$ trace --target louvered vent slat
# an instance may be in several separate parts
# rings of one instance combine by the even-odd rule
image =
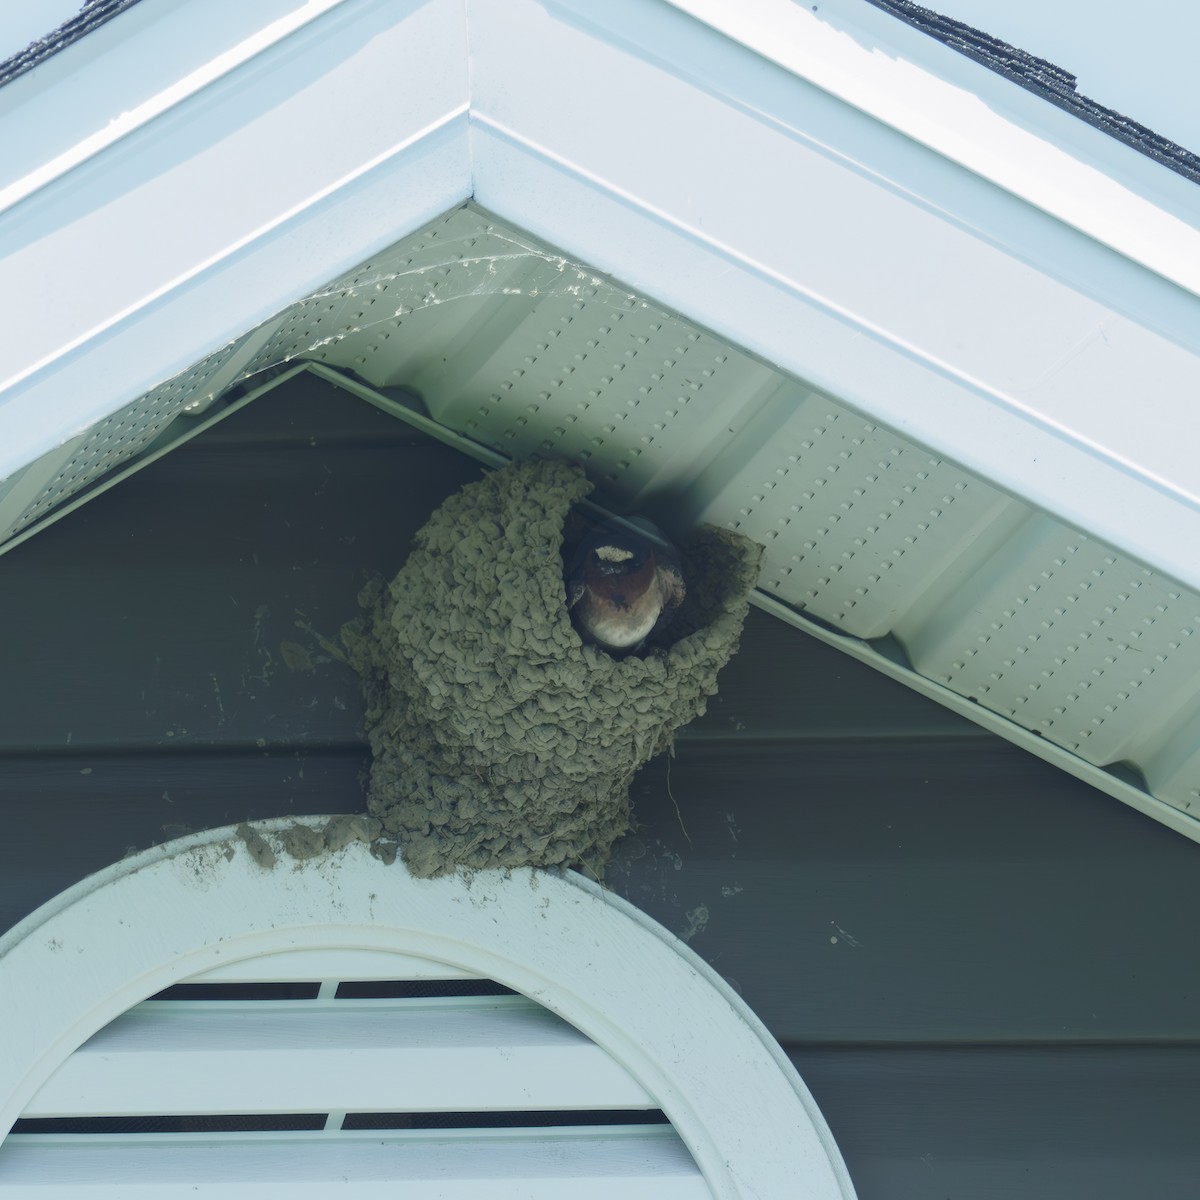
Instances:
[[[574,1200],[704,1200],[712,1195],[685,1147],[669,1128],[659,1131],[580,1131],[567,1136],[532,1136],[516,1131],[492,1138],[372,1138],[352,1137],[200,1142],[94,1138],[84,1144],[46,1137],[12,1137],[6,1145],[0,1191],[5,1200],[41,1200],[79,1190],[91,1200],[145,1197],[157,1200],[231,1200],[246,1197],[324,1200],[329,1194],[363,1200],[401,1195],[408,1200],[558,1200],[569,1195]]]
[[[453,965],[404,954],[353,948],[320,950],[290,951],[238,961],[220,966],[193,978],[192,982],[298,982],[320,980],[393,980],[474,979],[471,973]]]
[[[488,1196],[521,1198],[638,1196],[693,1200],[711,1195],[693,1159],[650,1097],[604,1050],[546,1008],[468,972],[419,958],[351,949],[277,954],[210,971],[126,1012],[77,1049],[37,1093],[3,1148],[0,1199],[42,1198],[85,1186],[89,1197],[236,1197],[252,1186],[256,1195],[372,1197],[402,1193],[413,1200],[477,1198],[485,1181]],[[281,989],[308,997],[278,999]]]
[[[462,997],[441,1000],[200,1002],[152,1001],[130,1010],[81,1046],[42,1087],[25,1111],[25,1117],[110,1116],[146,1113],[202,1114],[227,1112],[394,1111],[430,1112],[490,1109],[639,1109],[656,1107],[654,1100],[601,1048],[549,1011],[521,997]]]

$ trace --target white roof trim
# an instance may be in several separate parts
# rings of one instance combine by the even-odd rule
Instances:
[[[179,839],[128,858],[72,887],[0,938],[0,1012],[7,1035],[0,1044],[0,1130],[5,1131],[73,1049],[128,1009],[168,985],[249,958],[299,950],[346,949],[404,954],[447,963],[512,987],[563,1017],[608,1052],[661,1106],[695,1158],[716,1198],[744,1198],[800,1194],[819,1200],[850,1200],[855,1194],[835,1143],[807,1089],[758,1019],[708,965],[635,907],[570,872],[486,871],[415,880],[399,862],[385,866],[361,841],[302,863],[283,855],[271,870],[258,865],[232,826]],[[296,822],[277,820],[254,825],[268,839]]]
[[[263,25],[263,11],[252,16],[244,10],[230,9],[220,1],[204,12],[190,11],[182,15],[196,24],[179,32],[194,39],[202,27],[225,22],[227,48],[210,58],[201,58],[194,70],[178,64],[182,77],[173,77],[158,90],[141,86],[137,90],[145,94],[117,116],[100,125],[89,111],[71,106],[59,108],[49,131],[43,126],[43,134],[58,134],[65,144],[61,152],[51,155],[34,169],[23,173],[10,159],[2,168],[10,182],[0,188],[0,210],[10,207],[162,115],[294,33],[339,4],[342,0],[312,0]],[[88,87],[147,82],[145,64],[138,54],[140,38],[130,37],[117,46],[114,52],[85,66]],[[246,36],[237,42],[238,24],[245,26]],[[81,132],[94,123],[94,133]]]
[[[1170,173],[1129,147],[862,0],[827,0],[815,6],[787,0],[745,0],[733,7],[719,0],[666,0],[670,4],[866,114],[981,176],[1193,293],[1200,296],[1200,230],[1195,225],[1196,185]]]
[[[1,286],[27,302],[10,312],[0,362],[0,479],[17,470],[314,288],[467,197],[741,344],[920,443],[1193,587],[1200,585],[1200,479],[1187,438],[1200,362],[1197,238],[1192,185],[866,5],[810,7],[756,0],[731,23],[715,4],[616,0],[602,10],[570,0],[376,5],[363,0],[275,0],[256,34],[228,16],[228,45],[188,69],[203,88],[142,98],[144,121],[103,147],[86,141],[130,107],[129,95],[88,72],[88,39],[68,49],[78,70],[39,92],[39,68],[6,89],[0,131],[25,157],[28,198],[0,213]],[[184,2],[130,28],[130,43],[109,61],[157,62],[205,5]],[[44,163],[31,162],[46,106],[75,114],[74,145],[53,140]],[[79,163],[51,181],[47,163]]]

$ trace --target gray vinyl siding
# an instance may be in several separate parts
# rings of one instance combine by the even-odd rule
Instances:
[[[862,1199],[1194,1196],[1200,1172],[1200,963],[1193,930],[1200,907],[1200,847],[757,610],[708,714],[680,737],[675,758],[653,761],[634,784],[639,827],[610,871],[608,883],[684,938],[732,982],[791,1054],[832,1125]],[[366,756],[356,678],[329,648],[368,576],[395,571],[429,511],[480,468],[335,390],[302,379],[285,386],[0,559],[0,706],[0,800],[6,820],[0,851],[0,925],[5,927],[77,879],[136,848],[196,829],[257,817],[358,809]]]

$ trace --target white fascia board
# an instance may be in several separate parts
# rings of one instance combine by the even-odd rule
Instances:
[[[513,0],[500,11],[488,3],[471,5],[473,166],[477,202],[854,406],[871,417],[1192,587],[1200,587],[1200,480],[1188,437],[1200,369],[1200,303],[1190,290],[965,167],[766,58],[661,2],[615,0],[600,10],[576,0]],[[1162,217],[1164,245],[1185,260],[1194,229],[1147,201]],[[1148,162],[1164,178],[1163,191],[1195,187]]]
[[[0,479],[402,236],[471,196],[465,15],[458,1],[277,0],[257,5],[143,2],[125,16],[148,10],[96,59],[87,57],[88,38],[78,44],[74,73],[47,81],[57,58],[12,85],[31,84],[0,112],[0,142],[12,147],[25,172],[0,182],[9,204],[0,211],[0,285],[9,298],[0,352]],[[163,58],[185,72],[155,70]]]
[[[747,0],[734,6],[719,0],[663,0],[757,54],[1087,234],[1200,296],[1200,243],[1195,185],[1054,105],[863,0],[824,0],[816,5],[784,0]]]
[[[234,0],[211,0],[210,4],[167,7],[163,0],[143,0],[105,33],[88,35],[0,90],[0,113],[37,131],[37,137],[19,137],[7,144],[4,162],[0,164],[0,212],[153,120],[332,9],[343,0],[264,0],[251,8]],[[154,27],[170,15],[171,43],[154,36]],[[147,53],[152,37],[154,54]]]

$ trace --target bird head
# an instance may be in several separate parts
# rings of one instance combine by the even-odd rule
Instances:
[[[592,571],[602,576],[627,575],[636,574],[649,565],[652,569],[654,557],[653,547],[647,542],[629,537],[613,536],[609,535],[590,549],[587,561]]]

